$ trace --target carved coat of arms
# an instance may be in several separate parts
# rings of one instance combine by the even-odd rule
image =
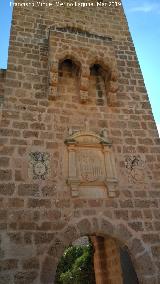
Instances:
[[[102,160],[98,152],[97,154],[96,151],[91,150],[87,149],[89,150],[83,150],[79,151],[78,156],[79,174],[81,179],[85,181],[95,181],[104,176],[103,165]]]
[[[127,156],[125,160],[125,166],[128,172],[128,181],[131,183],[139,183],[144,182],[145,176],[144,168],[145,166],[145,162],[141,157],[140,155],[129,155],[131,156]]]
[[[45,180],[46,175],[48,174],[49,164],[49,155],[48,153],[40,152],[31,152],[30,155],[30,164],[32,168],[32,171],[33,179],[40,179]]]
[[[92,198],[100,196],[100,198],[105,197],[107,191],[109,196],[113,197],[115,194],[117,182],[117,177],[116,173],[115,160],[111,148],[112,142],[106,137],[101,135],[101,136],[90,131],[86,130],[87,131],[80,131],[73,134],[69,133],[71,135],[66,139],[65,144],[67,145],[68,155],[68,175],[67,184],[70,185],[71,189],[72,196],[86,196],[86,194]]]

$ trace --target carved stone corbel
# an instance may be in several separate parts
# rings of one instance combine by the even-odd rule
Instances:
[[[49,100],[53,100],[57,97],[58,93],[57,87],[58,89],[58,62],[54,61],[55,62],[51,62],[49,66],[49,92],[48,96]]]
[[[111,75],[111,81],[117,81],[118,79],[118,74],[116,70],[112,70]]]
[[[50,62],[49,75],[49,90],[50,90],[49,94],[49,98],[51,99],[55,99],[57,95],[58,79],[58,62],[52,62],[51,64]]]
[[[89,72],[91,72],[87,69],[82,68],[82,72],[80,80],[80,100],[83,104],[84,103],[88,100],[88,95],[89,79]]]
[[[80,90],[80,99],[81,103],[83,103],[87,102],[88,98],[88,92],[83,90]]]
[[[118,82],[116,81],[110,81],[110,85],[109,90],[110,92],[115,93],[118,91]]]
[[[111,179],[107,178],[105,182],[108,189],[108,196],[111,197],[116,197],[117,189],[117,187],[118,181],[114,179]]]
[[[110,106],[114,106],[116,104],[117,98],[117,92],[119,87],[118,84],[118,76],[116,71],[114,69],[111,73],[110,84],[109,82],[108,97],[108,105]]]

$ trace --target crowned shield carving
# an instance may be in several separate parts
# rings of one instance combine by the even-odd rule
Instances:
[[[117,176],[116,171],[115,160],[112,151],[112,143],[108,138],[89,131],[81,131],[70,135],[65,141],[68,151],[68,174],[67,183],[71,189],[72,196],[76,197],[77,196],[91,198],[103,198],[108,196],[113,197],[115,196],[117,189]]]

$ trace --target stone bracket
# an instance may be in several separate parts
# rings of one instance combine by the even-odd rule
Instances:
[[[111,77],[109,85],[108,94],[108,105],[110,106],[114,106],[117,102],[117,92],[119,88],[118,83],[118,76],[117,71],[113,70],[111,73]]]
[[[88,77],[89,78],[89,70],[87,70],[88,72],[87,71],[88,75],[87,77],[87,74],[83,74],[83,69],[82,72],[80,80],[80,100],[83,104],[84,103],[88,101],[88,93],[89,81]]]
[[[72,197],[78,197],[79,195],[79,190],[78,189],[80,185],[80,181],[75,179],[69,178],[70,179],[66,179],[68,180],[66,181],[68,185],[69,185],[71,189],[71,193]]]
[[[48,78],[49,76],[49,92],[48,96],[49,100],[54,100],[58,95],[58,89],[57,91],[58,85],[58,62],[54,61],[52,61],[49,65],[49,73]]]

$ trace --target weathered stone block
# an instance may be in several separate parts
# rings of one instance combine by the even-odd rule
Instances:
[[[17,263],[18,263],[17,259],[9,259],[5,260],[0,260],[0,271],[11,270],[15,269],[16,267],[17,269]]]
[[[14,277],[15,284],[24,284],[28,283],[29,284],[33,283],[35,279],[36,279],[38,275],[37,271],[32,271],[22,272],[20,271],[16,273]]]
[[[0,181],[10,181],[12,178],[12,171],[10,170],[4,170],[0,169]]]
[[[37,184],[20,184],[18,187],[18,195],[21,196],[35,196],[39,195],[39,185]]]
[[[4,168],[9,166],[9,158],[5,157],[1,157],[0,160],[0,167]]]
[[[51,201],[47,199],[29,199],[28,202],[28,207],[31,208],[38,208],[42,207],[49,208],[51,207]]]
[[[54,233],[48,233],[38,232],[34,234],[34,235],[35,244],[41,244],[45,243],[47,244],[53,240],[55,235]]]
[[[7,184],[9,183],[3,183],[5,184],[0,184],[0,195],[12,195],[14,193],[15,189],[15,184],[11,183]]]
[[[39,268],[39,262],[38,258],[34,257],[26,260],[24,260],[22,266],[23,264],[23,269],[27,270],[34,269],[32,270],[37,269]]]

